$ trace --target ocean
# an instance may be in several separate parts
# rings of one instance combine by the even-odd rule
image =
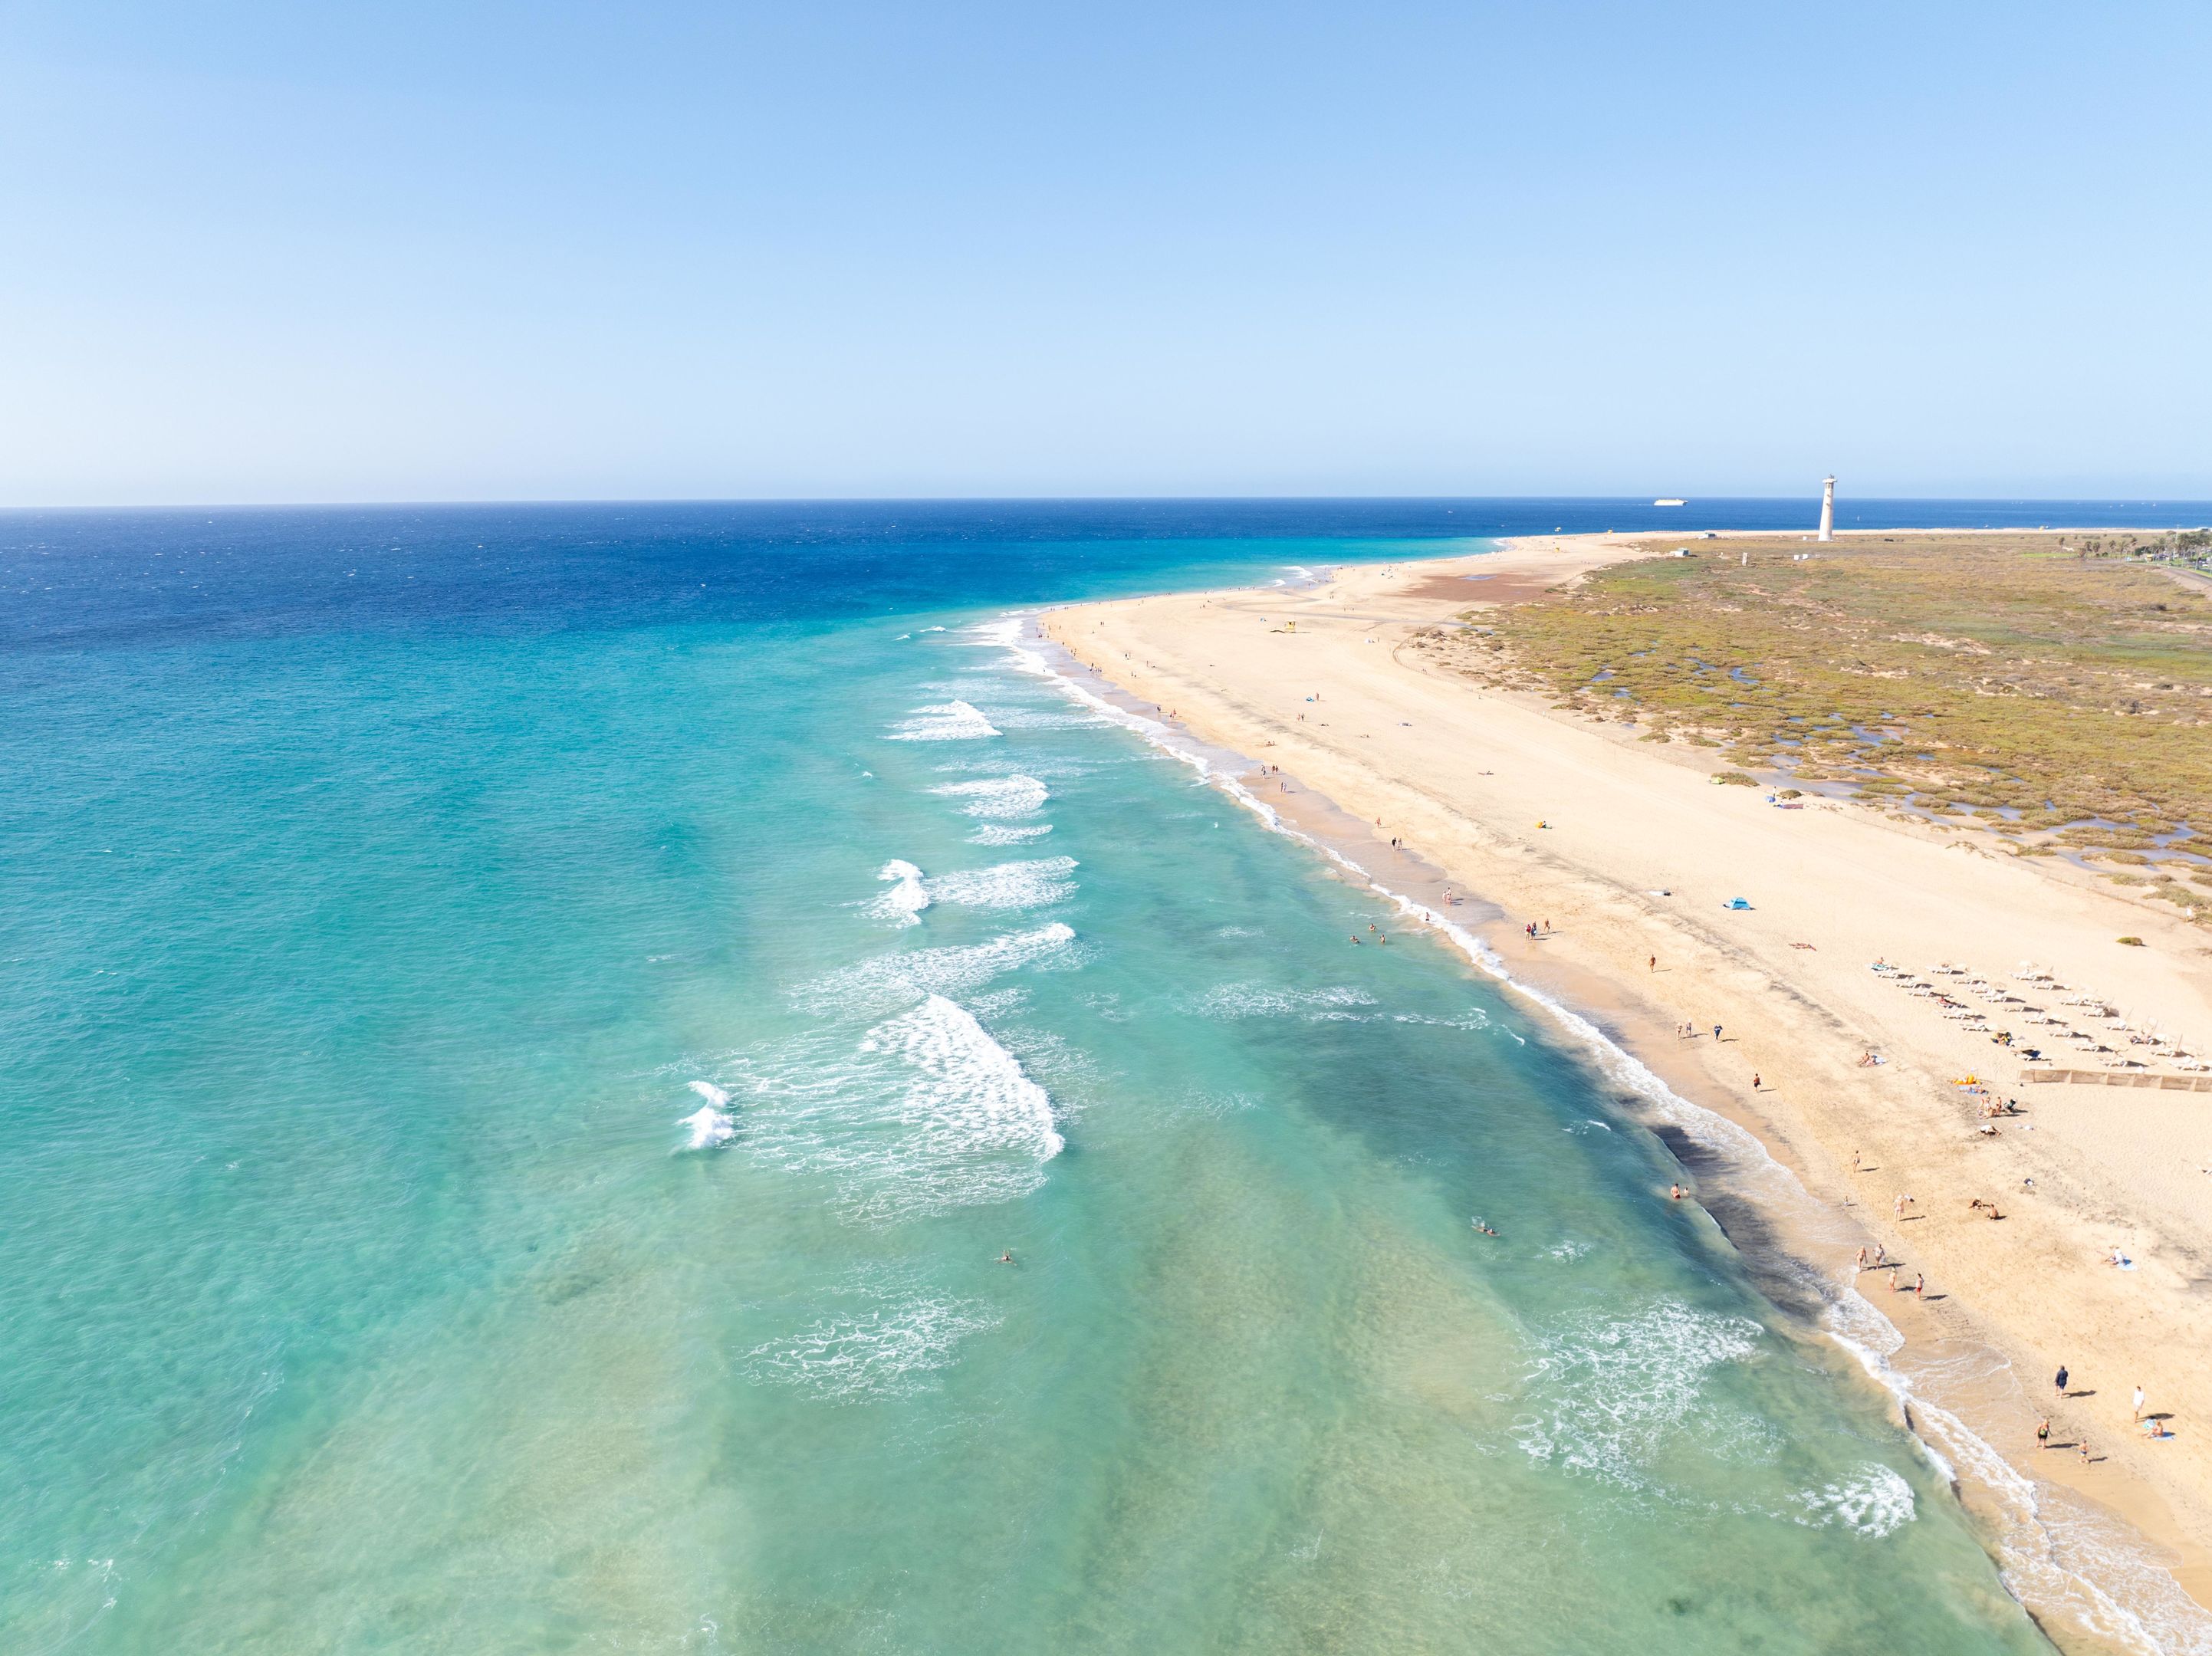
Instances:
[[[1757,1273],[1699,1208],[1664,1199],[1677,1166],[1592,1046],[1116,713],[1078,693],[1024,638],[1021,613],[1054,600],[1295,578],[1332,563],[1444,552],[1511,530],[1674,526],[1683,516],[1626,501],[1310,502],[433,507],[0,514],[0,1648],[19,1653],[599,1652],[1984,1652],[2048,1648],[1933,1459],[1839,1344],[1761,1294]],[[2206,509],[1898,502],[1844,509],[1851,522],[2201,522]],[[1698,503],[1700,525],[1802,526],[1805,502]]]

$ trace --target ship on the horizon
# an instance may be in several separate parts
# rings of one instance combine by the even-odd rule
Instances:
[[[1652,504],[1656,507],[1668,507],[1686,506],[1686,502],[1685,499],[1668,497],[1655,499]]]

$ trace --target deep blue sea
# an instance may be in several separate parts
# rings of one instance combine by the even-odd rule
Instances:
[[[1009,647],[1008,613],[1060,600],[1243,580],[1550,529],[1808,525],[1810,503],[1455,500],[508,507],[0,513],[0,1649],[13,1653],[663,1652],[1960,1652],[2045,1647],[1936,1470],[1841,1354],[1769,1304],[1710,1218],[1662,1197],[1674,1165],[1571,1040],[1441,943],[1342,949],[1383,905]],[[1843,510],[1843,524],[2204,523],[2212,506],[1881,502]]]

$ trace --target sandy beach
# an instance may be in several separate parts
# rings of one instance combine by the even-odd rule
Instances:
[[[2021,1059],[1870,963],[1884,960],[1957,999],[1969,979],[2038,1008],[2090,995],[2200,1051],[2212,1040],[2212,952],[2192,927],[2057,858],[2013,859],[1963,834],[1910,826],[1870,807],[1808,798],[1780,810],[1764,788],[1714,786],[1711,756],[1557,710],[1539,695],[1479,686],[1414,646],[1414,636],[1471,610],[1516,601],[1638,552],[1630,537],[1570,537],[1507,542],[1495,553],[1342,570],[1322,584],[1091,604],[1048,614],[1042,629],[1085,666],[1206,742],[1254,761],[1246,786],[1285,810],[1328,801],[1367,836],[1363,862],[1466,900],[1440,911],[1483,937],[1516,976],[1583,1010],[1683,1096],[1747,1126],[1889,1266],[1860,1277],[1862,1290],[1908,1338],[1899,1358],[2033,1484],[2039,1504],[2131,1526],[2199,1603],[2212,1603],[2212,1306],[2195,1288],[2212,1261],[2212,1094],[2185,1077],[2118,1088],[2081,1057],[2065,1083],[2027,1083]],[[1808,1242],[1842,1276],[1855,1264],[1838,1230]],[[2134,1417],[2136,1386],[2170,1435],[2153,1440]],[[1984,1098],[2017,1100],[2020,1113],[1984,1120]],[[2034,1428],[2048,1414],[2055,1449],[2038,1450]],[[2022,978],[2032,961],[2057,985]]]

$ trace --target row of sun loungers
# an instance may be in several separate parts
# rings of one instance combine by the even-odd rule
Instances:
[[[1963,965],[1945,961],[1929,968],[1924,979],[1886,961],[1878,959],[1870,968],[1916,997],[1938,1002],[1943,1017],[1980,1030],[1987,1028],[1989,1016],[1954,998],[1954,993],[1969,993],[2001,1008],[2011,1009],[2021,1022],[2048,1028],[2112,1070],[2142,1070],[2156,1062],[2195,1073],[2212,1072],[2212,1065],[2158,1030],[2133,1031],[2119,1010],[2099,997],[2085,992],[2067,993],[2058,1004],[2080,1009],[2076,1016],[2104,1020],[2106,1028],[2100,1031],[2074,1028],[2063,1018],[1978,976]],[[2026,961],[2014,974],[2015,980],[2055,994],[2069,990],[2051,971]],[[2125,1035],[2129,1045],[2149,1049],[2142,1055],[2124,1053],[2099,1037],[2106,1034]],[[2031,1065],[2039,1059],[2021,1054]]]

